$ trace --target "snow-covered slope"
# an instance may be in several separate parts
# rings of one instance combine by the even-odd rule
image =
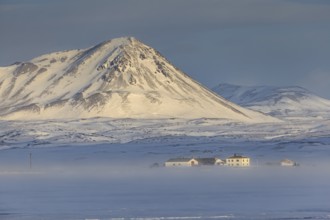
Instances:
[[[306,117],[311,116],[313,117],[330,115],[330,100],[322,98],[303,88],[299,87],[284,87],[262,86],[243,86],[227,84],[220,84],[212,89],[212,90],[225,98],[237,104],[275,116],[301,116]]]
[[[108,117],[117,118],[199,118],[203,117],[210,118],[222,118],[240,121],[259,122],[265,122],[276,121],[276,119],[266,115],[240,107],[214,94],[176,68],[155,50],[133,38],[119,38],[107,41],[88,49],[58,52],[44,55],[23,63],[19,63],[6,67],[0,67],[0,119],[39,119]]]

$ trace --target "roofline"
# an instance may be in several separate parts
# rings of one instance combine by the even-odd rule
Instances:
[[[249,157],[243,156],[234,156],[227,158],[228,159],[249,159]]]
[[[167,162],[189,162],[191,160],[196,160],[197,162],[197,159],[193,157],[191,158],[172,158],[166,161]]]

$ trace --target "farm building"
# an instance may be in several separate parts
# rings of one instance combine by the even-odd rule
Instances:
[[[165,162],[165,166],[167,167],[182,166],[188,167],[189,166],[194,166],[199,165],[199,162],[194,158],[172,158],[174,159],[169,159],[169,160]]]
[[[235,156],[232,156],[226,159],[226,164],[227,166],[240,167],[246,167],[250,166],[250,158],[248,157],[243,156],[235,154],[233,155]]]
[[[288,159],[283,159],[285,160],[281,160],[280,164],[281,162],[281,166],[297,166],[297,163],[293,161]]]
[[[197,159],[199,165],[214,165],[216,160],[216,158],[196,158],[196,161]]]
[[[224,161],[218,158],[214,157],[210,158],[196,158],[197,162],[198,160],[199,165],[224,165]]]
[[[214,165],[225,165],[225,161],[221,159],[217,158],[215,158],[215,162]]]

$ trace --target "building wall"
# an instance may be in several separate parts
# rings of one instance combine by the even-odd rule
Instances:
[[[282,161],[281,164],[281,166],[293,166],[296,164],[292,161]]]
[[[194,160],[191,160],[187,162],[165,162],[165,166],[167,167],[178,166],[185,166],[185,167],[189,166],[193,166],[198,165],[198,161]]]
[[[230,158],[226,159],[226,164],[227,166],[242,167],[246,167],[250,166],[250,158]]]
[[[224,165],[225,161],[224,161],[220,159],[216,159],[215,164],[216,165]]]

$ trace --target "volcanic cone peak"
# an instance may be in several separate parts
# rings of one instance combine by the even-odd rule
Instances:
[[[134,118],[221,118],[239,121],[261,122],[276,121],[275,119],[260,113],[245,109],[232,103],[213,93],[175,67],[156,50],[131,37],[126,37],[109,40],[87,49],[66,51],[43,55],[27,62],[0,68],[1,75],[0,80],[0,99],[3,104],[0,110],[0,117],[4,119],[15,119],[86,118],[95,117]]]

